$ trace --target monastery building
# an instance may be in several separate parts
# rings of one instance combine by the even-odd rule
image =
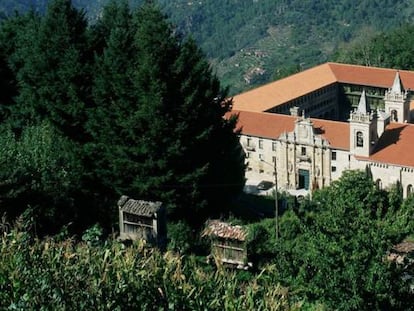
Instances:
[[[410,124],[413,107],[411,97],[414,86],[414,72],[398,70],[333,63],[326,63],[235,96],[231,113],[239,116],[240,141],[245,153],[247,174],[254,174],[264,180],[274,181],[276,172],[278,188],[289,190],[301,189],[310,190],[324,187],[340,177],[344,170],[354,169],[369,170],[378,187],[385,188],[399,181],[403,188],[404,197],[414,192],[414,124]]]

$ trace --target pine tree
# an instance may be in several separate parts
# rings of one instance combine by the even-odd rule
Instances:
[[[89,86],[89,78],[87,74],[88,55],[86,32],[87,23],[83,13],[75,9],[69,0],[54,0],[49,4],[46,14],[38,24],[31,25],[32,29],[25,28],[17,43],[16,51],[13,56],[15,62],[19,64],[17,74],[18,83],[20,87],[17,99],[19,116],[29,124],[35,124],[45,119],[49,120],[59,129],[72,139],[83,140],[83,124],[85,120],[84,112]]]
[[[6,19],[0,23],[0,86],[1,90],[0,101],[1,121],[6,122],[16,128],[21,129],[21,119],[23,119],[17,115],[15,98],[18,94],[17,77],[17,73],[21,67],[23,60],[16,56],[18,44],[23,48],[30,46],[33,32],[38,28],[39,17],[32,12],[32,11],[24,15],[17,15],[12,18]]]
[[[97,160],[96,175],[118,194],[127,194],[135,198],[161,200],[168,206],[171,218],[180,219],[185,218],[194,224],[199,223],[204,217],[211,216],[217,197],[223,202],[216,209],[221,212],[228,202],[228,198],[240,190],[243,184],[243,164],[237,138],[234,132],[235,121],[222,118],[228,107],[218,81],[212,73],[204,56],[192,40],[182,41],[154,4],[147,3],[134,12],[132,28],[129,23],[129,17],[125,12],[125,7],[106,11],[119,19],[115,27],[105,27],[110,30],[102,56],[98,58],[94,88],[95,108],[90,111],[89,128],[94,142],[88,145],[92,158]],[[132,34],[132,51],[128,43]],[[104,16],[103,20],[115,20]]]
[[[96,38],[94,42],[96,55],[95,59],[92,91],[94,104],[88,111],[87,130],[92,139],[86,146],[88,157],[89,166],[94,173],[92,177],[94,183],[106,192],[111,197],[117,192],[122,193],[123,191],[118,189],[120,186],[114,174],[121,174],[123,166],[122,161],[125,157],[124,153],[127,148],[125,144],[130,148],[134,144],[126,140],[125,133],[130,130],[126,121],[135,109],[137,102],[133,94],[132,70],[135,65],[136,54],[133,43],[132,16],[126,1],[119,2],[111,1],[104,9],[102,17],[92,29],[92,37]]]
[[[15,95],[15,82],[14,77],[7,63],[7,58],[4,51],[0,48],[0,122],[4,122],[8,117],[10,113],[9,108],[13,100],[13,96]]]

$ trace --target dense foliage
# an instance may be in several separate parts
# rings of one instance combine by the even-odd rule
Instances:
[[[392,246],[414,231],[414,200],[411,196],[402,203],[401,193],[398,186],[387,192],[376,188],[371,180],[361,171],[348,171],[330,186],[314,193],[312,201],[304,202],[299,209],[286,211],[280,219],[280,239],[276,241],[274,221],[267,221],[252,225],[250,246],[254,256],[261,262],[273,262],[277,268],[279,281],[301,297],[313,303],[319,302],[331,309],[346,310],[410,310],[412,298],[409,287],[412,281],[404,277],[404,268],[386,260],[386,255]]]
[[[162,254],[155,250],[148,249],[140,242],[127,247],[113,240],[99,246],[89,246],[85,243],[75,245],[71,240],[58,241],[51,239],[40,241],[32,240],[27,231],[15,230],[0,237],[0,309],[21,310],[119,310],[131,309],[140,310],[296,310],[302,304],[289,301],[289,292],[274,279],[274,266],[267,266],[260,274],[247,278],[246,272],[236,272],[223,269],[214,270],[194,257],[179,257],[169,252]]]
[[[133,198],[162,201],[168,209],[170,219],[184,219],[193,226],[201,224],[205,218],[226,212],[227,203],[242,189],[244,181],[244,168],[237,136],[234,132],[236,119],[223,119],[230,104],[216,77],[212,73],[204,56],[192,40],[182,40],[155,5],[148,3],[132,11],[125,1],[114,1],[109,4],[98,21],[90,27],[83,13],[72,6],[69,0],[55,0],[50,2],[43,17],[32,12],[4,20],[0,26],[0,72],[4,72],[8,80],[0,80],[0,85],[6,92],[0,97],[2,122],[1,140],[5,142],[1,159],[1,173],[2,181],[0,211],[16,216],[29,206],[45,230],[46,226],[42,219],[54,220],[53,230],[68,222],[75,222],[78,227],[87,226],[97,221],[107,226],[114,221],[116,202],[122,193]]]
[[[412,196],[403,201],[398,186],[388,191],[378,190],[364,172],[346,172],[342,178],[331,186],[314,194],[314,201],[306,201],[297,209],[287,209],[280,218],[280,236],[276,241],[274,220],[270,219],[249,225],[249,257],[256,264],[251,272],[229,270],[220,265],[213,267],[206,264],[205,259],[189,255],[177,255],[189,246],[174,241],[170,251],[163,254],[138,242],[126,246],[110,239],[102,241],[102,230],[96,225],[83,233],[81,244],[66,238],[66,233],[42,240],[34,238],[31,214],[26,212],[12,228],[4,218],[0,224],[0,308],[17,310],[38,309],[67,309],[122,310],[126,308],[136,308],[142,310],[346,310],[412,310],[412,280],[405,275],[414,273],[412,265],[400,265],[386,259],[392,245],[414,232],[414,200]],[[186,231],[187,240],[191,233],[183,222],[175,225],[173,234]]]
[[[414,25],[406,24],[392,31],[385,32],[378,34],[369,33],[363,40],[358,40],[346,46],[337,53],[336,58],[338,61],[364,65],[367,66],[374,66],[410,70],[414,69],[413,37]]]

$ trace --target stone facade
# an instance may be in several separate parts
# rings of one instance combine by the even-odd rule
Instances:
[[[383,92],[384,109],[371,110],[364,89],[361,93],[358,108],[348,112],[349,121],[332,121],[309,118],[304,115],[309,107],[318,107],[319,110],[313,109],[311,115],[336,118],[341,110],[341,100],[338,86],[331,85],[317,90],[302,99],[293,99],[284,105],[269,109],[274,116],[264,113],[251,114],[247,111],[238,111],[241,131],[240,140],[246,155],[247,176],[252,172],[264,180],[274,181],[276,172],[278,189],[305,189],[309,191],[326,186],[340,177],[345,170],[353,169],[370,170],[378,187],[387,188],[398,181],[402,185],[404,197],[413,192],[414,178],[414,160],[409,157],[398,159],[393,151],[403,143],[409,145],[407,140],[414,139],[414,125],[408,124],[410,120],[410,94],[403,89],[398,71],[392,86]],[[287,110],[291,114],[290,119],[286,115]],[[262,123],[269,123],[267,127]]]

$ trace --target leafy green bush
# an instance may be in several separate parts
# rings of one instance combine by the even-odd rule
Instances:
[[[93,225],[93,226],[86,230],[82,236],[82,241],[86,242],[88,245],[97,246],[101,242],[103,234],[103,230],[101,226],[98,224]]]
[[[192,247],[194,240],[193,233],[191,227],[186,223],[182,221],[179,221],[174,223],[170,222],[167,224],[168,240],[168,247],[167,245],[168,250],[174,251],[180,254],[185,254],[189,252]]]

